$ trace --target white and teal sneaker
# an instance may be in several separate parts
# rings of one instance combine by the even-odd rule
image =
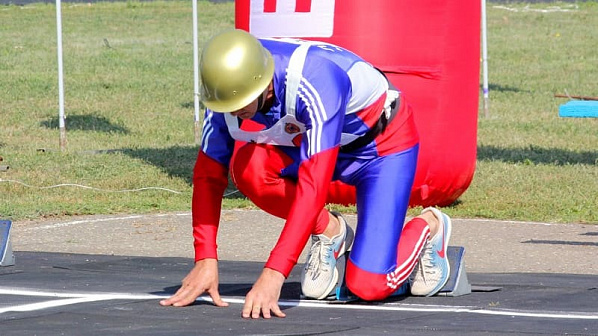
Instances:
[[[432,296],[438,293],[444,287],[448,280],[450,272],[450,267],[447,255],[448,243],[450,238],[452,225],[449,217],[438,209],[429,207],[423,210],[422,214],[428,211],[432,211],[439,221],[439,230],[434,237],[430,237],[426,243],[421,254],[419,261],[414,270],[411,277],[411,294],[418,296]]]
[[[312,235],[312,243],[307,257],[307,261],[301,275],[301,286],[303,295],[308,298],[317,299],[324,299],[330,295],[336,287],[339,273],[336,267],[337,261],[351,246],[354,238],[354,233],[351,227],[349,227],[344,219],[339,213],[331,212],[334,216],[338,218],[341,228],[340,234],[328,239],[324,234]]]

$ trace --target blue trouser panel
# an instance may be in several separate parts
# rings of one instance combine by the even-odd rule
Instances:
[[[344,166],[345,170],[340,172],[340,179],[344,182],[355,186],[357,194],[358,225],[350,257],[353,263],[361,269],[374,273],[385,274],[394,270],[397,265],[397,249],[408,207],[410,194],[415,174],[419,146],[418,145],[401,152],[369,160],[346,162],[339,162],[339,168]]]

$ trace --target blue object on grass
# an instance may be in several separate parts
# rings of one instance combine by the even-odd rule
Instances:
[[[578,118],[583,117],[589,117],[598,118],[598,101],[589,101],[577,100],[573,100],[559,106],[559,117],[576,117]]]

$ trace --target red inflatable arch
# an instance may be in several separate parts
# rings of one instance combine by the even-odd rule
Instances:
[[[418,165],[410,202],[410,206],[445,206],[451,204],[466,191],[474,175],[476,159],[477,114],[478,110],[481,4],[479,0],[422,0],[418,1],[392,0],[368,1],[354,0],[236,0],[236,27],[261,37],[296,37],[313,39],[337,44],[355,52],[385,72],[394,85],[403,92],[413,107],[421,138]],[[332,201],[338,203],[352,203],[352,193],[337,185],[332,191]]]

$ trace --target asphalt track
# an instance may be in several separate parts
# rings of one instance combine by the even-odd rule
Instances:
[[[224,211],[220,236],[220,291],[230,307],[217,309],[204,296],[191,306],[183,308],[161,307],[157,301],[174,293],[192,265],[189,214],[107,216],[15,223],[11,234],[17,262],[15,266],[0,267],[0,335],[183,335],[562,335],[598,335],[598,225],[534,223],[476,220],[454,220],[452,245],[465,246],[466,252],[465,263],[469,281],[476,289],[495,288],[497,291],[476,291],[466,296],[421,298],[406,296],[375,303],[359,302],[340,304],[300,300],[299,267],[294,270],[283,288],[280,304],[287,315],[285,319],[249,320],[239,317],[244,297],[259,274],[270,249],[276,241],[282,222],[258,211]],[[19,0],[0,0],[0,4],[22,5],[35,2],[55,3],[52,1]],[[355,217],[347,216],[351,225],[355,226]],[[86,0],[68,0],[67,2],[90,2]]]
[[[280,304],[288,316],[284,319],[248,320],[240,317],[244,297],[259,274],[283,224],[282,220],[254,210],[225,210],[222,216],[220,239],[220,290],[229,308],[216,308],[204,296],[191,306],[183,308],[161,307],[158,301],[174,292],[192,265],[190,235],[190,215],[186,213],[150,215],[98,216],[14,223],[11,236],[16,258],[16,266],[0,267],[0,335],[179,335],[183,334],[204,335],[598,335],[598,273],[595,262],[598,251],[598,228],[594,225],[512,222],[454,219],[452,245],[464,246],[466,250],[465,262],[468,278],[474,289],[500,289],[495,291],[476,291],[466,296],[423,298],[404,296],[377,303],[357,302],[345,304],[300,300],[299,267],[295,268],[284,285]],[[349,225],[355,226],[356,216],[346,215]]]

